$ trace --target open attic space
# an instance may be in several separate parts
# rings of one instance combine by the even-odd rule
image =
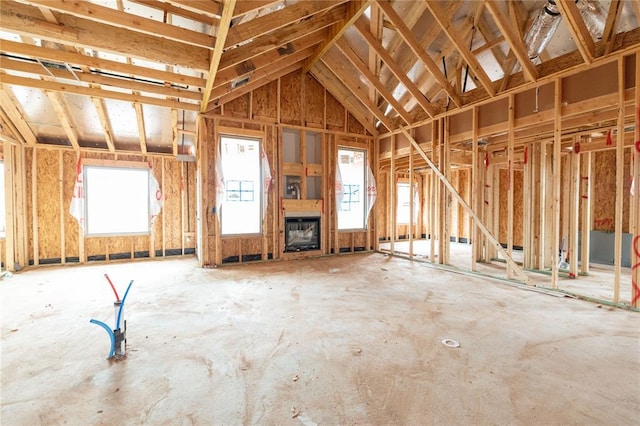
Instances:
[[[506,323],[517,313],[501,299],[518,300],[518,324],[537,319],[501,357],[522,356],[527,362],[562,351],[586,329],[602,331],[597,344],[610,348],[606,377],[634,377],[624,385],[640,386],[639,344],[640,268],[640,2],[628,0],[437,1],[335,0],[3,0],[0,6],[0,192],[0,258],[2,269],[2,417],[19,423],[110,423],[79,408],[47,418],[41,390],[21,394],[15,384],[42,370],[7,371],[43,332],[65,347],[57,319],[82,318],[67,329],[89,346],[101,337],[83,317],[111,318],[112,308],[81,310],[105,285],[104,273],[124,270],[136,276],[128,312],[131,348],[125,362],[97,364],[79,358],[100,356],[96,346],[72,362],[84,362],[77,379],[112,383],[124,369],[149,360],[148,351],[161,342],[140,338],[155,321],[185,321],[178,312],[207,314],[232,302],[286,316],[289,301],[302,312],[326,308],[338,321],[351,321],[355,312],[375,319],[353,325],[360,333],[388,341],[398,324],[385,322],[384,299],[420,316],[437,308],[472,323],[496,315]],[[222,417],[221,423],[298,422],[345,423],[514,422],[526,421],[520,393],[517,412],[498,418],[468,406],[467,417],[427,417],[426,411],[392,405],[393,394],[378,400],[369,393],[332,417],[328,407],[305,406],[306,417],[281,417],[269,408],[256,415],[259,394],[245,394],[236,417]],[[205,359],[210,379],[246,371],[247,360],[272,359],[278,346],[254,351],[228,343],[221,356],[229,358],[223,369],[196,344],[168,360]],[[604,401],[595,392],[593,402],[557,417],[539,417],[538,422],[604,423],[625,404],[640,405],[637,398]],[[331,338],[319,345],[315,333],[328,323],[322,315],[298,325],[299,343],[325,351],[322,363],[339,363],[347,340]],[[420,362],[401,358],[400,376],[410,377],[416,394],[442,380]],[[148,295],[179,283],[188,276],[175,313],[168,297],[148,306],[134,296],[137,286]],[[545,368],[570,363],[578,373],[567,379],[574,388],[591,386],[581,373],[595,368],[571,350]],[[320,303],[352,287],[379,298],[337,307]],[[432,329],[427,317],[412,333],[424,328],[424,351],[441,350],[446,328]],[[130,406],[140,423],[168,422],[171,417],[152,417],[153,407],[141,400]],[[271,292],[283,275],[301,288],[270,306]],[[282,328],[249,316],[240,334],[266,327],[265,336],[278,336]],[[438,289],[449,302],[436,306],[408,298]],[[562,335],[533,336],[539,330],[571,322],[575,314],[581,327],[563,329]],[[34,282],[44,285],[48,294],[62,288],[71,300],[45,300]],[[372,363],[359,369],[386,368],[393,360],[372,350]],[[214,345],[216,331],[194,317],[193,327]],[[217,422],[210,412],[183,413],[197,424]],[[163,374],[150,368],[137,373],[136,387]],[[485,362],[498,356],[496,344],[477,346]],[[269,374],[289,375],[286,356]],[[531,345],[550,347],[546,355],[522,349]],[[540,387],[562,392],[563,383],[548,382]],[[121,348],[119,329],[107,330]],[[66,370],[58,358],[42,362]],[[360,393],[370,384],[354,376]],[[441,286],[447,282],[469,281],[469,286]],[[165,284],[149,268],[165,271]],[[534,381],[541,375],[526,374],[517,380]],[[533,398],[529,408],[543,409],[542,402]],[[325,285],[313,275],[328,272]],[[403,382],[389,377],[393,390]],[[33,400],[37,410],[19,404]],[[241,287],[255,275],[257,284]],[[445,354],[464,352],[465,344]],[[65,302],[78,307],[65,312]],[[505,370],[504,381],[515,378]],[[308,297],[298,296],[308,286]]]

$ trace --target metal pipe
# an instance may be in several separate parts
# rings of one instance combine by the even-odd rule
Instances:
[[[561,16],[558,8],[554,0],[548,0],[547,4],[539,11],[527,33],[524,40],[527,47],[527,52],[530,59],[535,59],[542,53],[555,33],[560,22]]]
[[[598,0],[577,0],[577,6],[582,16],[586,26],[590,33],[594,41],[601,40],[606,22],[607,16],[607,12]]]

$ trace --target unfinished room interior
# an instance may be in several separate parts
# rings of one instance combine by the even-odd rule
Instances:
[[[0,9],[0,167],[1,425],[223,424],[384,425],[465,424],[637,424],[640,411],[640,0],[455,0],[1,0]]]

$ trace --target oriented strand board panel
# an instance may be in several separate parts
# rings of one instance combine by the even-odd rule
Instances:
[[[281,78],[281,95],[280,99],[281,107],[281,122],[287,124],[302,125],[302,117],[303,109],[301,104],[304,88],[302,82],[302,73],[299,71],[295,71]]]
[[[614,220],[615,216],[616,174],[616,153],[614,149],[607,151],[592,153],[593,163],[592,180],[591,182],[593,186],[592,192],[593,214],[593,230],[608,232],[614,232],[615,228],[615,224]]]
[[[366,130],[362,124],[349,113],[348,116],[348,126],[347,130],[352,133],[359,134],[367,134]]]
[[[155,251],[161,250],[162,246],[162,217],[164,214],[164,208],[163,208],[153,224],[153,229],[155,241]],[[151,171],[161,187],[164,192],[164,188],[162,188],[162,159],[157,157],[153,157],[149,160],[151,167]]]
[[[358,249],[363,248],[366,250],[369,250],[366,246],[366,232],[356,232],[358,233],[354,233],[354,249]]]
[[[247,93],[229,102],[224,104],[224,115],[234,117],[249,118],[250,100],[251,93]]]
[[[562,90],[563,102],[574,103],[597,97],[602,95],[616,93],[618,88],[617,79],[617,62],[613,61],[597,67],[591,67],[583,72],[566,77],[562,81]]]
[[[164,198],[164,205],[163,209],[165,217],[165,227],[166,249],[177,249],[181,248],[181,240],[182,236],[181,231],[181,206],[182,202],[181,195],[181,186],[182,182],[180,166],[180,162],[173,160],[165,159],[164,164],[164,175],[165,187],[163,188]]]
[[[75,184],[77,167],[77,153],[69,151],[63,151],[63,197],[64,201],[63,210],[65,225],[65,256],[68,258],[77,258],[68,260],[79,261],[79,238],[81,230],[77,221],[73,218],[69,212],[69,208],[73,194]]]
[[[344,106],[335,99],[331,94],[327,92],[326,97],[326,125],[327,129],[332,130],[344,130],[345,124],[344,122],[345,110]]]
[[[277,81],[274,81],[258,88],[253,91],[252,102],[252,112],[254,117],[259,118],[264,118],[277,119],[277,104],[278,100],[277,91]]]
[[[262,251],[262,237],[254,237],[250,238],[244,238],[240,239],[242,246],[242,253],[243,257],[246,256],[251,258],[242,260],[260,260]]]
[[[37,159],[37,168],[38,172],[37,181],[37,199],[39,259],[58,259],[61,255],[60,210],[59,193],[60,189],[59,176],[59,151],[42,149],[38,150]]]
[[[450,116],[449,121],[449,126],[450,134],[453,135],[461,133],[468,132],[472,130],[472,123],[473,111],[470,109],[460,113]]]
[[[389,237],[387,234],[387,209],[389,196],[388,191],[388,185],[389,173],[379,173],[376,183],[378,196],[375,203],[374,211],[376,219],[376,235],[385,239]]]
[[[26,195],[27,207],[27,226],[28,248],[28,258],[33,260],[34,246],[33,221],[33,215],[30,213],[33,212],[33,206],[32,197],[34,189],[32,182],[33,177],[32,174],[32,165],[35,148],[25,148],[25,157],[26,171],[25,169],[27,197]]]
[[[304,75],[305,83],[305,125],[311,127],[317,127],[324,128],[324,95],[325,91],[323,86],[308,73]]]
[[[504,123],[508,121],[508,110],[509,102],[508,98],[503,98],[488,104],[482,105],[478,108],[478,124],[480,128],[500,123]]]
[[[523,247],[523,221],[524,215],[522,202],[523,198],[524,173],[520,170],[515,170],[513,183],[514,193],[514,214],[513,237],[513,245],[516,247]],[[508,184],[508,172],[505,168],[500,170],[499,185],[500,194],[499,201],[499,242],[503,244],[507,244],[508,200],[507,194]]]

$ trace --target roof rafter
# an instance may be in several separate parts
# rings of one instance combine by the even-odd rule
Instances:
[[[563,17],[564,17],[568,25],[569,30],[573,37],[578,49],[582,56],[584,61],[589,64],[595,59],[595,45],[587,27],[582,17],[578,8],[573,0],[558,0],[557,4]]]
[[[270,66],[261,68],[253,72],[250,83],[252,83],[257,80],[261,81],[272,73],[280,69],[288,67],[307,58],[313,53],[313,49],[310,47],[286,56],[282,56],[277,60],[272,62]],[[217,87],[211,92],[211,103],[218,103],[219,98],[233,92],[235,89],[228,83]],[[246,84],[238,88],[239,89],[245,86]]]
[[[218,28],[217,37],[214,50],[212,54],[207,81],[200,107],[200,112],[206,111],[216,77],[227,36],[231,23],[233,12],[236,2],[236,0],[227,0],[224,5],[219,27]]]
[[[78,138],[76,127],[73,122],[64,98],[63,97],[62,93],[45,90],[45,91],[62,126],[69,141],[74,149],[78,150],[80,148]]]
[[[33,36],[59,43],[65,43],[78,47],[93,49],[136,58],[168,64],[177,65],[202,71],[208,70],[210,49],[203,48],[125,29],[80,18],[65,14],[61,14],[57,17],[59,24],[48,23],[37,8],[7,0],[3,0],[0,13],[3,29],[21,35]],[[128,41],[123,44],[122,40]]]
[[[175,101],[168,99],[163,99],[152,97],[142,96],[94,88],[41,80],[16,76],[5,74],[2,79],[3,83],[36,88],[43,90],[62,92],[66,92],[96,97],[120,100],[128,102],[138,102],[144,104],[154,105],[168,107],[182,108],[188,110],[198,110],[198,104]]]
[[[42,8],[46,8],[85,19],[150,35],[155,35],[167,39],[211,49],[215,42],[215,38],[203,33],[168,24],[108,7],[98,5],[87,1],[77,2],[70,2],[63,0],[17,0],[23,3]]]
[[[365,17],[361,17],[356,21],[355,26],[358,31],[363,37],[370,47],[372,47],[394,74],[411,94],[424,111],[432,118],[435,114],[435,108],[418,88],[415,83],[411,81],[407,75],[400,67],[382,45],[369,31],[367,27],[368,21]]]
[[[605,45],[605,55],[611,53],[613,46],[612,42],[614,39],[613,35],[615,35],[618,24],[619,19],[623,8],[623,4],[621,0],[612,0],[610,6],[602,37],[602,41]]]
[[[286,45],[310,33],[324,28],[340,20],[344,13],[345,5],[339,5],[331,10],[327,13],[312,20],[299,22],[277,30],[265,35],[256,38],[251,42],[237,48],[227,50],[221,60],[219,69],[223,70],[248,60],[266,52]]]
[[[373,102],[369,100],[368,94],[366,88],[361,86],[357,83],[351,81],[353,77],[344,74],[350,74],[344,71],[344,65],[339,63],[340,59],[336,60],[333,54],[328,53],[328,54],[322,57],[321,62],[324,64],[326,69],[338,79],[342,84],[367,110],[389,130],[393,130],[393,125],[391,119],[385,115],[383,111]],[[325,76],[330,78],[327,74],[325,71]]]
[[[317,50],[313,57],[308,60],[304,68],[304,72],[308,72],[311,67],[327,52],[344,33],[363,13],[371,4],[374,0],[353,0],[347,4],[346,14],[343,20],[331,26],[329,36]]]
[[[529,58],[522,39],[517,31],[502,12],[498,3],[494,0],[484,0],[484,4],[493,17],[494,21],[507,41],[510,47],[523,69],[525,75],[529,81],[535,81],[537,78],[537,72],[535,67]]]
[[[482,86],[492,98],[496,92],[492,82],[476,58],[465,44],[463,39],[459,34],[459,29],[455,28],[447,15],[445,15],[440,6],[436,2],[424,0],[429,10],[434,18],[447,36],[455,46],[457,50],[469,65],[473,73],[477,78]]]
[[[324,63],[328,56],[326,54],[320,61],[315,64],[311,71],[315,79],[320,82],[331,95],[337,100],[374,136],[378,134],[378,130],[374,126],[371,121],[370,113],[363,111],[369,109],[358,97],[352,94],[351,90],[344,85],[340,80],[335,78],[335,75],[332,69]]]
[[[146,129],[142,107],[141,103],[132,103],[136,113],[136,119],[137,123],[140,142],[141,153],[147,153],[147,148]]]
[[[410,48],[427,69],[458,107],[462,106],[462,100],[455,90],[445,77],[433,60],[420,45],[411,32],[404,24],[400,16],[395,11],[387,1],[378,0],[376,4],[381,8],[389,20],[395,25],[397,30]]]
[[[25,114],[19,109],[18,105],[20,105],[9,91],[6,85],[0,84],[1,89],[0,92],[0,106],[7,116],[11,123],[20,133],[28,145],[32,146],[36,144],[37,138],[35,134],[28,124]],[[5,75],[2,75],[2,81],[5,81]]]
[[[209,25],[217,25],[219,21],[219,17],[212,17],[205,14],[193,12],[193,11],[180,7],[176,6],[166,2],[155,0],[129,0],[130,2],[139,4],[171,14]]]
[[[222,13],[222,6],[221,2],[214,0],[162,0],[165,2],[181,8],[185,9],[194,13],[204,14],[213,18],[220,18]]]
[[[110,152],[114,152],[115,150],[114,140],[113,136],[113,132],[110,121],[107,114],[104,99],[95,97],[91,97],[92,102],[95,108],[104,133],[106,143],[108,148]]]
[[[261,55],[242,63],[235,67],[230,67],[218,72],[214,88],[222,86],[241,76],[249,74],[261,68],[271,66],[274,62],[291,53],[284,53],[279,49],[273,49]],[[284,51],[292,50],[294,53],[316,45],[322,42],[327,36],[326,30],[321,30],[312,33],[304,37],[290,43]]]
[[[244,15],[248,13],[254,12],[266,7],[278,4],[282,0],[242,0],[235,6],[233,17],[235,18]]]
[[[357,54],[352,48],[344,39],[339,39],[336,45],[347,58],[358,70],[376,89],[380,94],[396,111],[407,124],[412,124],[412,119],[408,112],[404,108],[393,96],[392,94],[368,68],[368,66],[359,58]]]
[[[335,7],[336,3],[344,2],[347,0],[340,0],[336,2],[329,2],[322,0],[308,0],[299,2],[281,9],[277,11],[258,17],[247,22],[230,28],[224,47],[229,48],[247,40],[250,40],[284,27],[290,24],[310,17],[326,10],[330,8]]]
[[[6,40],[2,40],[2,50],[6,52],[59,63],[60,62],[126,74],[134,75],[139,77],[190,86],[201,87],[205,87],[205,80],[201,78],[192,76],[159,70],[149,68],[80,54],[50,48],[42,47]]]

